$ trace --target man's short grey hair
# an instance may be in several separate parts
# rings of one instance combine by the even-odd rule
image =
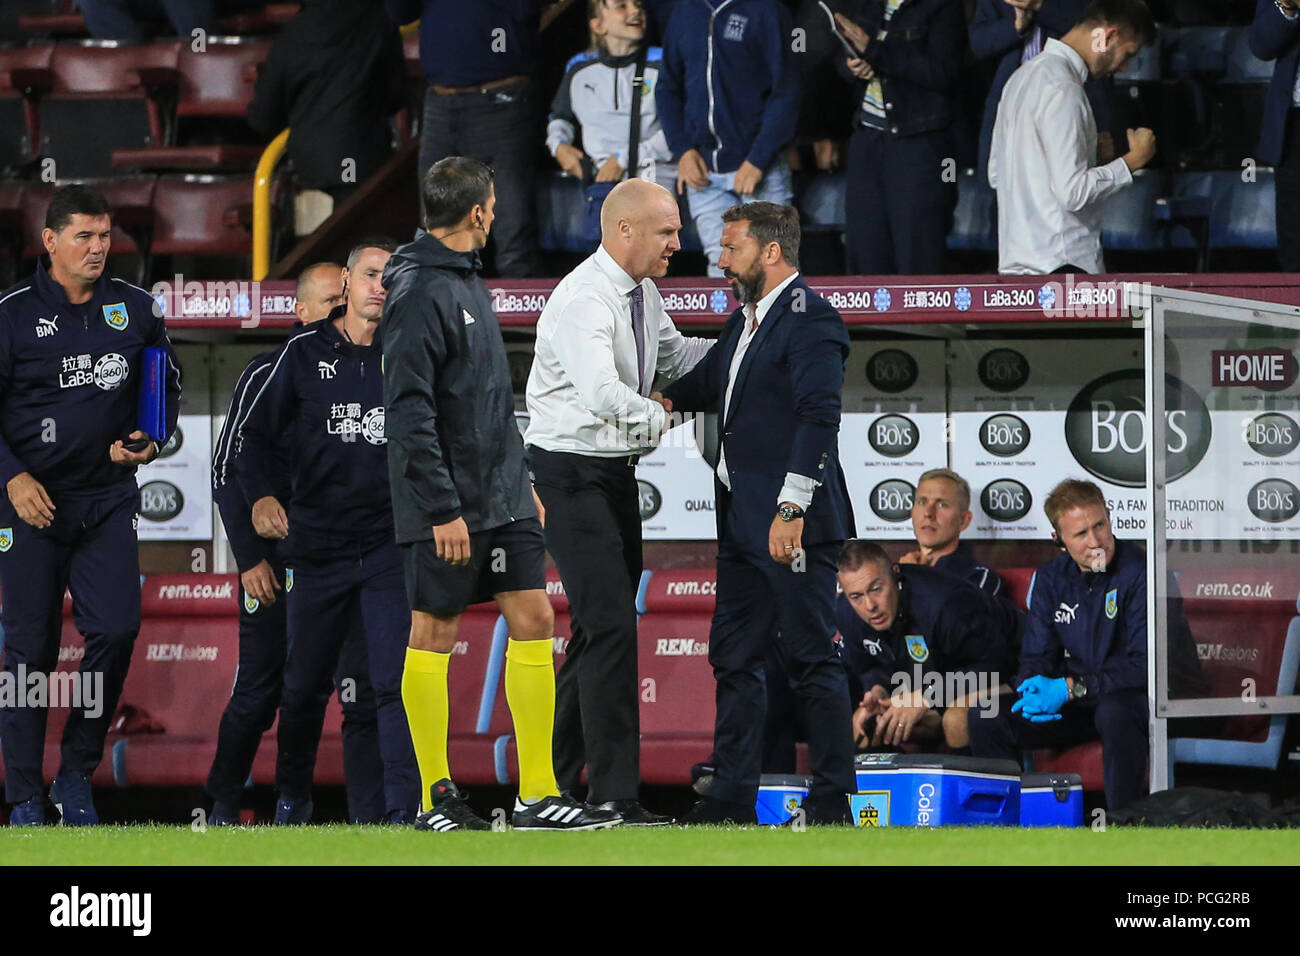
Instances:
[[[971,491],[968,481],[954,471],[948,468],[935,468],[927,471],[921,476],[918,482],[918,489],[921,482],[933,479],[945,479],[953,483],[958,490],[958,502],[962,511],[970,511]]]

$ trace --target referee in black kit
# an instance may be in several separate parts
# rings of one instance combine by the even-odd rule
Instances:
[[[675,327],[651,278],[663,276],[679,243],[680,218],[676,198],[657,184],[635,178],[619,184],[606,198],[601,211],[602,245],[558,284],[538,321],[535,355],[526,390],[530,423],[525,436],[535,488],[546,509],[546,542],[560,572],[572,611],[572,637],[557,681],[555,751],[557,780],[562,790],[576,787],[587,764],[590,802],[622,813],[624,825],[664,825],[671,819],[647,811],[639,805],[639,710],[635,597],[642,571],[641,524],[635,466],[640,456],[653,449],[668,423],[668,408],[652,389],[656,373],[673,380],[693,368],[713,341],[682,336]]]

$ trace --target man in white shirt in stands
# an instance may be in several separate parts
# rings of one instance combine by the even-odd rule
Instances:
[[[668,425],[671,405],[652,389],[656,373],[671,381],[690,371],[713,343],[710,339],[682,337],[667,314],[652,278],[665,276],[672,253],[679,249],[680,216],[676,198],[664,188],[639,178],[620,183],[607,195],[601,210],[602,244],[594,253],[558,284],[537,322],[534,359],[525,392],[530,421],[524,438],[534,488],[545,507],[545,541],[560,573],[571,610],[572,635],[556,682],[555,771],[562,790],[577,787],[585,763],[588,771],[588,802],[620,812],[624,825],[664,825],[672,819],[645,810],[639,803],[639,695],[635,598],[642,570],[641,523],[635,464],[655,446]]]
[[[1021,275],[1066,272],[1103,272],[1099,202],[1131,183],[1134,172],[1148,164],[1155,154],[1155,135],[1147,127],[1127,130],[1129,152],[1104,165],[1097,165],[1097,127],[1084,88],[1085,80],[1118,74],[1141,47],[1154,41],[1156,30],[1152,15],[1142,0],[1094,0],[1074,27],[1059,40],[1047,39],[1042,53],[1014,71],[1001,97],[993,133],[988,176],[998,195],[999,273]]]

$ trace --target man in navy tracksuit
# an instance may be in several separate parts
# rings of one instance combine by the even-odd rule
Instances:
[[[278,541],[260,537],[253,528],[250,505],[234,476],[233,461],[237,451],[237,436],[254,397],[265,382],[279,349],[258,354],[240,374],[217,444],[213,468],[213,492],[240,575],[239,606],[240,644],[236,682],[220,722],[216,752],[205,788],[215,801],[208,822],[214,825],[233,825],[239,823],[239,799],[263,734],[272,724],[279,705],[287,643],[285,603],[275,593],[291,585]],[[350,818],[357,823],[379,823],[385,815],[374,698],[368,678],[364,638],[358,633],[344,645],[335,684],[350,676],[357,679],[357,694],[344,703],[344,759]],[[276,482],[276,500],[290,501],[291,469],[287,446],[280,446],[278,459],[268,471]],[[340,267],[332,265],[338,300],[342,300]],[[304,300],[300,296],[299,311],[302,315]]]
[[[276,823],[307,823],[312,813],[311,784],[326,702],[340,651],[350,634],[363,632],[377,703],[387,820],[412,822],[420,798],[418,774],[400,694],[403,657],[410,624],[399,552],[395,542],[388,481],[379,321],[386,293],[380,279],[394,244],[378,240],[360,243],[349,256],[347,302],[326,319],[305,327],[287,340],[251,406],[241,431],[242,446],[235,462],[237,477],[250,503],[253,526],[262,537],[284,539],[287,555],[288,653],[279,715]],[[288,443],[294,463],[290,512],[285,514],[274,478],[276,447]]]
[[[678,162],[677,189],[688,193],[690,212],[708,259],[710,276],[723,276],[717,261],[721,252],[722,214],[735,203],[765,200],[784,205],[793,199],[791,172],[783,151],[795,136],[801,84],[791,46],[792,20],[786,8],[775,0],[678,0],[669,15],[656,94],[657,111],[669,146]]]
[[[98,823],[90,785],[124,681],[142,618],[137,537],[139,497],[134,469],[156,457],[159,446],[136,428],[143,353],[147,347],[162,347],[169,355],[165,380],[167,433],[173,432],[179,411],[180,375],[161,317],[149,292],[104,274],[111,229],[110,209],[102,195],[88,186],[57,189],[51,200],[42,237],[46,252],[33,275],[0,296],[0,478],[8,492],[0,507],[0,586],[3,594],[5,679],[31,687],[33,676],[52,674],[58,664],[64,589],[71,589],[76,624],[85,639],[81,689],[97,698],[92,705],[73,709],[63,732],[61,763],[50,795],[67,825]],[[11,825],[44,823],[41,774],[48,709],[19,700],[0,706],[7,802],[13,803]],[[127,450],[123,439],[144,439],[141,451]]]
[[[861,694],[853,719],[854,736],[858,744],[885,745],[942,740],[955,749],[966,746],[966,711],[977,703],[972,696],[994,701],[1014,662],[1008,659],[1008,628],[1015,625],[1000,614],[995,600],[970,583],[934,568],[917,565],[892,565],[880,545],[860,540],[848,541],[839,559],[838,578],[843,592],[836,598],[835,621],[842,639],[841,654],[855,699]]]
[[[1016,690],[1019,697],[1010,710],[1000,705],[996,716],[972,710],[968,722],[973,755],[1019,760],[1023,749],[1064,748],[1088,740],[1102,740],[1106,803],[1112,811],[1124,808],[1144,794],[1148,752],[1146,576],[1145,552],[1133,542],[1115,542],[1103,494],[1092,482],[1067,480],[1055,487],[1044,507],[1065,552],[1038,571],[1031,595]]]

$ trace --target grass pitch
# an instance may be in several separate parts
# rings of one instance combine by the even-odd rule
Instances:
[[[855,830],[851,828],[810,828],[802,832],[756,827],[625,829],[577,833],[500,832],[424,833],[407,828],[330,825],[288,828],[248,827],[195,831],[187,827],[152,825],[0,830],[0,865],[196,865],[314,866],[349,865],[857,865],[887,862],[897,865],[1294,865],[1300,858],[1300,830],[1211,830],[1116,828],[1103,832],[1081,829],[956,828]]]

